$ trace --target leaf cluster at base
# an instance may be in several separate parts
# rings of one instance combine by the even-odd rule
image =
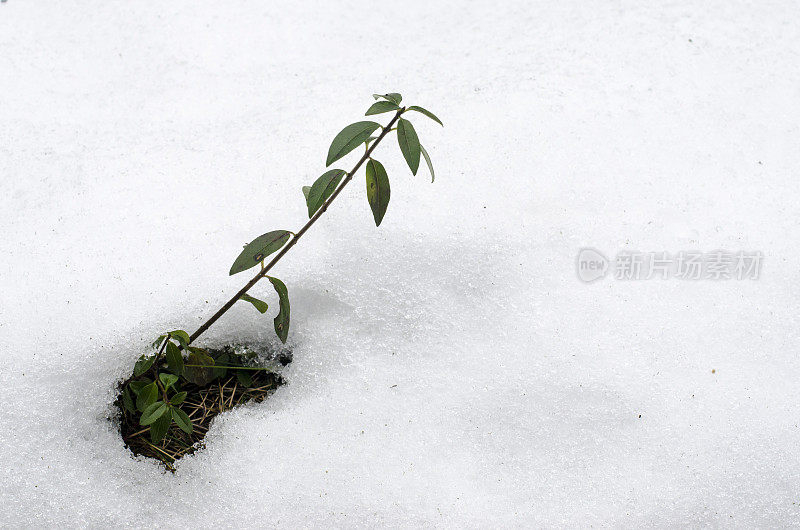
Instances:
[[[215,358],[206,349],[188,346],[188,335],[181,329],[160,336],[152,345],[157,349],[152,355],[143,355],[136,363],[133,376],[123,388],[121,399],[124,409],[131,414],[139,416],[139,426],[148,427],[152,443],[160,443],[173,423],[189,435],[193,430],[192,420],[181,407],[187,396],[185,385],[204,387],[225,376],[230,372],[244,388],[250,386],[253,371],[270,371],[270,367],[256,367],[246,364],[247,358],[241,355],[222,353]],[[286,289],[280,280],[269,278],[278,282],[284,294]],[[181,348],[189,353],[185,359]],[[276,320],[277,327],[279,318],[285,318],[280,315]],[[288,306],[284,309],[288,314]]]
[[[205,435],[211,421],[218,413],[252,400],[260,401],[284,382],[277,370],[292,360],[290,355],[277,356],[273,353],[261,351],[261,355],[275,358],[266,366],[253,366],[259,355],[254,349],[240,346],[227,346],[221,349],[201,350],[212,367],[203,374],[187,375],[192,363],[192,354],[184,360],[186,375],[179,377],[169,371],[168,363],[163,359],[154,364],[152,370],[138,376],[133,376],[123,383],[117,404],[121,412],[120,429],[126,444],[134,453],[158,459],[170,469],[177,458],[192,452]],[[160,393],[158,383],[168,384],[169,403],[165,403]],[[156,366],[160,367],[157,383],[154,376]],[[204,380],[195,379],[197,375],[203,375]],[[153,395],[153,383],[157,389]]]

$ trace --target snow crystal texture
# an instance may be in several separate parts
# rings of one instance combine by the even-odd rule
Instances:
[[[88,2],[8,0],[0,5],[0,354],[0,462],[0,527],[218,526],[359,527],[790,526],[800,521],[800,358],[800,249],[800,148],[800,36],[795,2],[720,1],[404,2]],[[432,185],[424,167],[412,178],[393,140],[375,151],[392,179],[392,199],[381,228],[374,228],[360,173],[328,212],[273,271],[290,288],[294,361],[284,373],[289,382],[270,399],[219,416],[207,437],[205,449],[180,461],[174,476],[150,460],[132,457],[109,420],[115,387],[148,342],[167,328],[193,330],[246,281],[226,274],[243,243],[270,229],[299,229],[306,216],[301,188],[322,173],[330,139],[367,109],[373,91],[396,91],[441,116],[445,129],[420,115],[413,120],[438,173]],[[759,281],[578,281],[574,256],[586,245],[608,252],[738,249],[765,253]],[[276,298],[267,284],[254,288],[272,304],[265,317],[244,303],[223,317],[200,342],[214,346],[236,339],[271,341]],[[350,169],[357,153],[336,166]]]

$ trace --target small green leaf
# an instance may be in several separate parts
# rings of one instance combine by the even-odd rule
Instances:
[[[173,405],[180,405],[185,399],[187,395],[187,391],[183,391],[178,393],[177,393],[170,399],[170,403]]]
[[[149,370],[153,364],[155,360],[155,355],[149,356],[142,355],[137,361],[134,366],[134,376],[137,377],[141,375]]]
[[[397,104],[392,101],[378,101],[372,104],[368,110],[365,114],[366,116],[384,113],[399,110],[400,108]]]
[[[432,182],[434,182],[435,176],[434,171],[431,160],[428,153],[427,152],[424,147],[420,144],[420,147],[421,153],[425,160],[429,169],[432,178]]]
[[[421,152],[419,139],[413,126],[409,121],[401,118],[398,122],[397,131],[398,142],[403,155],[413,175],[416,175],[419,165]]]
[[[159,350],[163,342],[167,337],[166,335],[160,335],[151,345],[151,347],[155,350]]]
[[[143,380],[130,382],[128,386],[132,390],[134,394],[138,396],[142,388],[143,388],[153,382],[149,379],[145,379]]]
[[[398,93],[389,93],[387,94],[373,94],[373,98],[377,100],[382,98],[392,102],[398,105],[402,102],[402,96]]]
[[[249,388],[252,384],[252,376],[249,372],[242,370],[238,370],[235,372],[237,377],[238,383],[245,387]]]
[[[325,173],[316,180],[311,187],[307,197],[308,214],[310,219],[324,203],[332,194],[338,186],[341,180],[346,174],[345,170],[337,169],[333,169]]]
[[[131,391],[129,387],[125,387],[123,391],[123,405],[125,409],[132,413],[136,413],[136,409],[131,395]]]
[[[263,261],[265,257],[277,251],[285,245],[291,234],[288,230],[275,230],[259,236],[248,244],[236,259],[231,268],[229,274],[232,275],[241,272],[257,265]]]
[[[229,354],[224,353],[215,358],[215,365],[213,369],[213,378],[220,378],[224,377],[227,373],[227,365],[230,365]]]
[[[302,191],[307,202],[309,194],[309,193],[311,189],[311,186],[303,186],[302,189]]]
[[[268,309],[268,304],[263,301],[245,294],[240,297],[240,300],[251,303],[261,314],[265,313]]]
[[[176,330],[169,332],[170,338],[178,341],[183,348],[187,348],[189,343],[189,337],[188,333],[182,330]]]
[[[406,110],[412,111],[416,111],[421,113],[443,126],[443,124],[439,118],[429,111],[421,107],[417,106],[409,106]]]
[[[151,424],[161,417],[168,409],[168,405],[162,401],[157,401],[148,406],[143,412],[140,419],[140,424],[144,426]]]
[[[182,430],[187,434],[191,434],[193,430],[193,425],[191,420],[185,412],[178,408],[172,408],[172,419],[178,426]]]
[[[173,342],[168,342],[166,349],[166,358],[168,366],[175,374],[182,375],[184,370],[184,362],[183,357],[178,347]]]
[[[160,373],[159,378],[165,390],[169,389],[172,385],[178,381],[178,376],[172,374],[164,373]]]
[[[189,349],[190,353],[185,368],[185,378],[190,382],[202,387],[204,387],[214,379],[213,367],[214,363],[214,359],[203,349],[190,347]]]
[[[274,318],[274,327],[277,334],[282,343],[286,343],[290,321],[290,307],[288,295],[288,291],[284,283],[280,280],[276,278],[267,276],[278,294],[279,298],[280,307],[278,315]]]
[[[361,144],[376,130],[381,127],[378,123],[369,121],[360,121],[347,126],[338,133],[332,142],[327,155],[326,166],[330,166],[335,161],[345,156]]]
[[[162,442],[168,431],[171,424],[172,418],[171,414],[165,413],[150,426],[150,431],[151,443],[158,444]]]
[[[390,189],[388,176],[382,164],[376,160],[371,159],[367,162],[366,171],[366,179],[367,197],[376,225],[379,226],[385,214],[390,198]]]
[[[158,393],[158,389],[155,383],[153,382],[142,388],[139,392],[136,402],[136,406],[138,410],[143,411],[157,400]]]

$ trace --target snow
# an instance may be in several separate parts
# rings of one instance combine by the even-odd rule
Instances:
[[[0,350],[4,360],[0,376],[0,527],[204,526],[374,527],[691,526],[795,526],[800,513],[798,235],[800,149],[800,35],[794,2],[469,2],[340,3],[170,2],[165,4],[10,0],[0,6],[0,197]],[[345,125],[361,118],[375,91],[397,91],[443,118],[445,129],[420,115],[413,120],[438,173],[432,185],[424,167],[412,178],[394,142],[382,143],[375,155],[388,169],[393,196],[381,228],[375,228],[359,174],[325,215],[274,270],[291,294],[293,363],[284,371],[289,383],[268,400],[219,416],[203,450],[180,461],[175,475],[125,449],[109,417],[115,389],[145,345],[165,329],[194,329],[247,280],[226,274],[243,243],[270,229],[298,229],[306,217],[301,188],[322,174],[329,141]],[[617,251],[745,250],[765,253],[761,279],[745,281],[579,281],[574,258],[586,246],[613,256]],[[275,295],[267,284],[254,289],[272,303],[266,317],[240,303],[200,340],[213,346],[234,340],[274,341]]]

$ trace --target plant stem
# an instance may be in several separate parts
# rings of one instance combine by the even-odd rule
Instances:
[[[167,393],[160,380],[158,366],[160,358],[164,351],[168,343],[171,339],[170,333],[167,333],[163,341],[159,350],[156,355],[151,369],[154,370],[154,380],[161,391],[163,396],[164,402],[168,403]]]
[[[161,382],[160,379],[158,370],[156,370],[156,374],[155,381],[162,394],[164,403],[168,404],[169,406],[169,402],[168,395],[166,389]]]
[[[327,209],[329,205],[333,202],[342,190],[349,182],[364,162],[369,159],[372,152],[386,135],[391,131],[392,126],[400,117],[405,110],[403,106],[383,129],[381,133],[372,143],[350,172],[346,176],[342,182],[320,208],[264,268],[257,274],[212,316],[197,329],[189,338],[189,344],[193,342],[212,325],[225,313],[251,288],[260,280],[266,276],[269,271],[296,243]]]

